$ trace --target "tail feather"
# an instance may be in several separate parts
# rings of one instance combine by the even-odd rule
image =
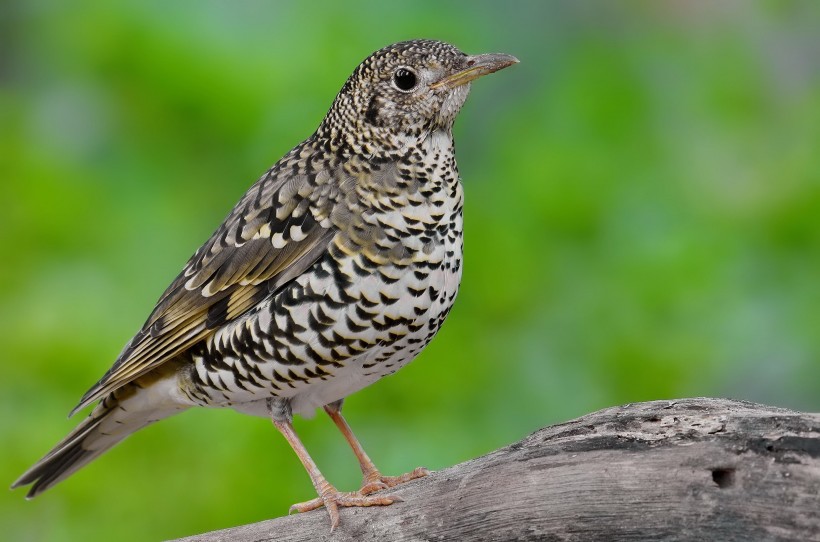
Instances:
[[[153,423],[183,410],[189,406],[176,401],[168,394],[169,387],[162,385],[173,381],[165,380],[146,382],[144,378],[142,382],[128,384],[105,397],[86,418],[48,453],[12,484],[11,489],[32,484],[26,498],[31,499],[63,480],[111,448],[129,435]]]
[[[111,416],[112,408],[105,408],[101,403],[87,418],[40,460],[28,470],[12,485],[12,489],[22,486],[33,484],[26,496],[31,499],[64,479],[97,457],[128,435],[124,434],[115,438],[107,438],[104,446],[100,448],[98,441],[101,436],[100,427],[105,418]]]

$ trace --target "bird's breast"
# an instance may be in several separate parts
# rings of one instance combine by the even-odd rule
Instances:
[[[427,178],[412,190],[369,193],[354,202],[359,208],[349,210],[354,219],[336,233],[325,255],[300,276],[241,318],[220,329],[194,353],[195,400],[201,403],[231,406],[272,396],[293,398],[295,412],[305,413],[318,406],[338,400],[403,367],[431,341],[454,303],[462,272],[462,191],[454,161],[445,161],[439,166],[428,167]]]

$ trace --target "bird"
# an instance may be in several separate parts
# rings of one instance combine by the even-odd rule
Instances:
[[[29,486],[28,499],[49,489],[139,429],[193,407],[220,407],[269,418],[293,449],[306,470],[318,496],[290,508],[300,512],[326,507],[333,531],[340,522],[339,506],[386,506],[401,499],[380,491],[429,474],[421,467],[400,476],[383,476],[363,449],[341,412],[344,398],[407,365],[433,339],[453,306],[462,274],[463,234],[463,190],[455,159],[452,127],[475,79],[518,63],[516,57],[501,53],[468,55],[448,43],[425,38],[395,43],[370,54],[346,80],[316,131],[286,154],[251,186],[209,239],[194,254],[160,298],[147,319],[99,381],[86,392],[69,416],[95,403],[89,415],[11,486]],[[358,491],[340,492],[324,478],[292,427],[293,415],[309,416],[323,408],[349,443],[360,465],[364,481]]]

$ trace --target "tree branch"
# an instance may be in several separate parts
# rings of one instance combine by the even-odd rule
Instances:
[[[405,501],[386,507],[341,510],[342,525],[331,535],[326,512],[320,510],[181,539],[186,542],[401,540],[472,540],[743,541],[820,540],[820,416],[744,402],[721,399],[698,398],[633,404],[598,411],[575,420],[542,429],[516,443],[479,458],[433,473],[429,477],[389,490]]]

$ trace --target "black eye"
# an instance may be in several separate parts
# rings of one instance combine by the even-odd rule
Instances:
[[[416,86],[417,80],[416,74],[408,68],[398,68],[393,75],[393,80],[395,87],[402,91],[408,91],[412,89]]]

